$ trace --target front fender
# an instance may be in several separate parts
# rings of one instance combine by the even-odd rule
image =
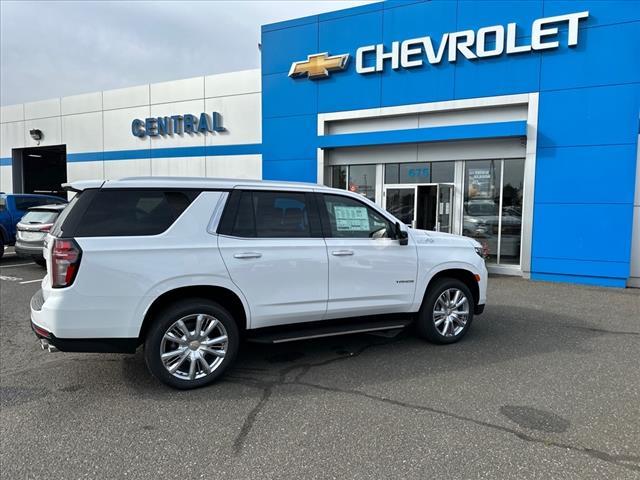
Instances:
[[[419,310],[428,288],[431,281],[436,275],[444,271],[456,269],[467,270],[473,274],[477,274],[481,276],[481,281],[486,282],[486,269],[483,273],[479,267],[469,262],[459,261],[451,261],[439,264],[428,270],[419,273],[414,300],[411,311],[415,312]],[[479,285],[481,299],[483,289]]]

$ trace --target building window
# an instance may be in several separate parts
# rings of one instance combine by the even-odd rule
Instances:
[[[376,165],[341,165],[329,167],[331,175],[327,175],[328,185],[334,188],[344,189],[352,192],[361,194],[370,200],[375,202],[376,169]]]
[[[355,193],[359,193],[365,196],[371,201],[375,201],[376,165],[351,165],[348,170],[348,190]]]
[[[463,235],[476,239],[484,246],[489,255],[488,260],[492,263],[518,265],[520,261],[522,210],[522,190],[524,174],[524,159],[500,160],[470,161],[465,163],[465,178],[463,224]]]
[[[330,186],[341,189],[346,189],[347,183],[347,166],[333,166],[332,169],[331,182]]]
[[[431,162],[431,183],[454,183],[454,178],[455,162],[451,161],[445,162]]]
[[[454,170],[455,162],[448,162],[421,162],[385,164],[385,184],[417,184],[440,183],[454,183]]]
[[[386,184],[400,184],[399,177],[399,164],[385,164],[385,171],[384,178]]]
[[[522,218],[523,192],[524,159],[518,159],[516,160],[505,160],[503,170],[502,202],[501,215],[502,215],[501,228],[500,256],[499,261],[502,264],[513,264],[518,265],[520,261]]]

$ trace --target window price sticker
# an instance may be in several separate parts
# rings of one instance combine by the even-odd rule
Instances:
[[[368,213],[365,207],[334,206],[334,214],[336,222],[336,227],[338,231],[369,231],[370,227]]]

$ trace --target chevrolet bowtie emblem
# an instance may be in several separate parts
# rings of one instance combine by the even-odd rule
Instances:
[[[306,61],[293,62],[288,76],[294,78],[306,75],[311,79],[316,79],[328,77],[330,71],[337,71],[345,69],[349,58],[349,54],[330,56],[326,52],[324,53],[309,55]]]

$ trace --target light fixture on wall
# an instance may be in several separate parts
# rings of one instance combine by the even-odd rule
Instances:
[[[39,129],[30,129],[29,132],[32,139],[36,141],[38,146],[43,137],[43,132]]]

